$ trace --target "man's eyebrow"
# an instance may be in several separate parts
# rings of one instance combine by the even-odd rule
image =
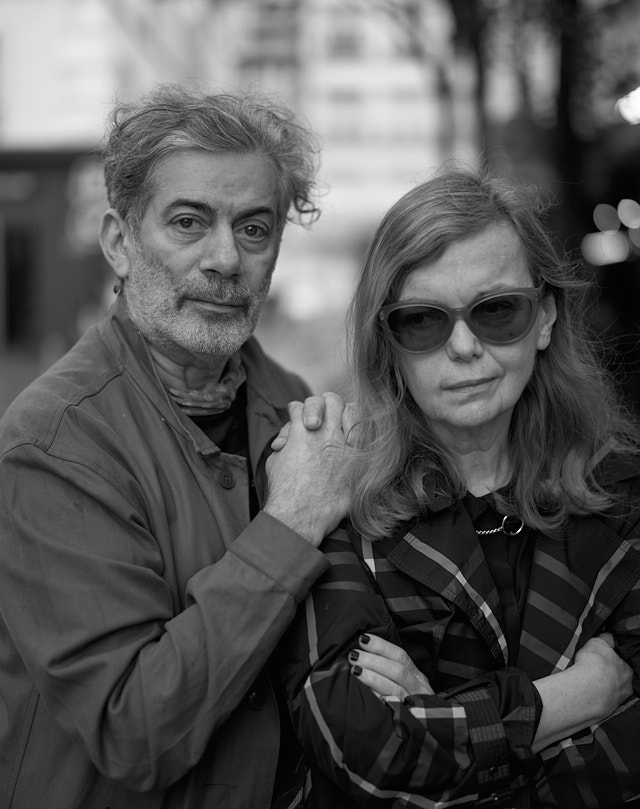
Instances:
[[[187,207],[205,213],[211,213],[212,210],[210,206],[204,202],[187,198],[179,198],[171,201],[167,206],[168,210],[181,207]]]
[[[183,207],[190,208],[205,214],[210,215],[215,211],[206,203],[199,200],[194,200],[186,197],[173,200],[167,205],[167,210]],[[258,205],[240,211],[237,218],[245,218],[260,214],[264,214],[276,216],[276,208],[271,205],[266,204],[262,205]]]
[[[259,214],[266,214],[275,216],[276,212],[275,207],[268,205],[263,205],[248,209],[240,215],[243,217],[248,217],[253,216]]]

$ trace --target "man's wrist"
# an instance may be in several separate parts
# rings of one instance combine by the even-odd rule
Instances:
[[[264,512],[282,523],[315,547],[319,546],[325,534],[320,532],[311,525],[308,516],[299,512],[292,512],[290,508],[280,508],[275,504],[267,502],[263,509]]]

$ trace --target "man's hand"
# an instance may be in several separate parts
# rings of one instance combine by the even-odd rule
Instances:
[[[317,547],[328,533],[335,528],[346,513],[350,503],[349,454],[343,429],[344,403],[338,394],[326,393],[321,397],[309,397],[314,400],[313,408],[322,422],[314,430],[307,429],[303,420],[304,405],[300,402],[292,402],[289,406],[290,421],[282,449],[270,456],[266,466],[269,484],[268,496],[264,511],[296,531]],[[322,405],[317,401],[322,398]]]
[[[392,696],[402,700],[413,694],[422,694],[433,695],[434,693],[428,679],[415,665],[406,651],[400,647],[378,636],[365,634],[360,636],[358,649],[353,649],[349,654],[349,661],[351,665],[351,673],[364,683],[378,696],[382,698]]]
[[[317,430],[322,426],[325,417],[326,403],[325,397],[334,394],[325,394],[321,396],[308,396],[301,405],[301,412],[302,422],[307,430]],[[350,403],[345,403],[342,418],[342,428],[348,444],[349,442],[349,432],[355,422],[354,406]],[[271,445],[273,451],[280,451],[286,444],[291,422],[289,422],[283,426]]]

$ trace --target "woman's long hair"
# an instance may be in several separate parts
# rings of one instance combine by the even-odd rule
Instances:
[[[352,519],[357,528],[372,540],[386,535],[400,523],[420,515],[440,494],[457,499],[466,491],[448,448],[438,439],[406,387],[396,353],[376,319],[382,305],[395,301],[408,274],[437,260],[451,244],[474,235],[497,223],[508,223],[523,243],[535,286],[545,281],[545,291],[553,294],[558,312],[548,349],[538,352],[532,376],[514,410],[509,437],[513,475],[508,502],[498,495],[498,508],[521,517],[525,523],[550,535],[559,535],[569,515],[602,512],[610,506],[611,498],[594,473],[595,461],[610,452],[625,455],[637,452],[636,427],[619,400],[616,390],[588,333],[590,283],[579,265],[560,256],[542,222],[543,208],[537,196],[502,179],[467,169],[446,170],[407,193],[388,211],[377,228],[362,267],[349,313],[350,345],[356,406],[361,418],[354,432],[361,464],[356,475]]]

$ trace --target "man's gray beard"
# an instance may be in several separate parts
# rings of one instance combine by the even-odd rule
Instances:
[[[253,333],[269,290],[271,277],[267,277],[256,293],[243,285],[224,282],[210,283],[201,288],[200,292],[221,301],[242,302],[241,313],[218,313],[202,310],[199,316],[188,317],[182,314],[186,297],[198,293],[194,290],[181,290],[168,299],[165,290],[153,283],[153,278],[168,277],[162,262],[155,260],[148,261],[139,249],[132,261],[133,271],[123,284],[123,294],[132,320],[149,342],[169,356],[185,353],[198,356],[200,360],[206,363],[208,357],[229,356],[238,351]]]

